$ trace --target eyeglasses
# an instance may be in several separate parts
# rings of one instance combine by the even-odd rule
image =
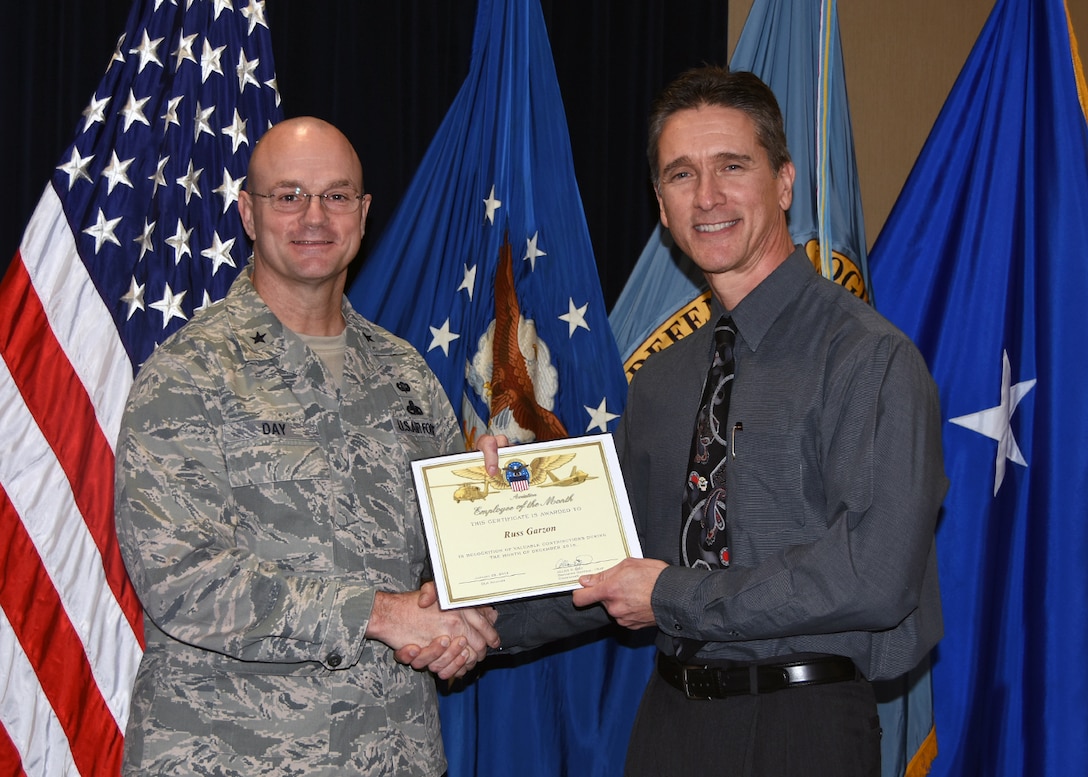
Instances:
[[[263,198],[268,201],[273,210],[284,213],[300,213],[309,208],[310,199],[315,197],[319,199],[326,211],[331,214],[349,214],[358,211],[361,201],[366,195],[358,194],[353,189],[335,189],[321,193],[307,193],[297,188],[264,194],[249,192],[252,196]]]

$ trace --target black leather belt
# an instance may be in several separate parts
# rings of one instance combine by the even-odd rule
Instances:
[[[839,682],[860,679],[860,674],[851,659],[839,656],[820,656],[778,663],[739,665],[724,667],[703,666],[682,664],[675,658],[658,652],[657,669],[662,678],[674,687],[682,691],[691,699],[718,699],[736,695],[767,693],[793,687]]]

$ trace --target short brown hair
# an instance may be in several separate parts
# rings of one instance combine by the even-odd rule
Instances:
[[[757,140],[766,151],[775,176],[783,165],[791,161],[786,139],[782,115],[773,91],[753,73],[742,71],[732,71],[716,66],[704,66],[686,71],[664,89],[652,106],[649,119],[649,135],[647,152],[653,186],[656,192],[659,184],[659,142],[666,121],[676,112],[707,106],[716,106],[740,110],[750,117],[755,125]]]

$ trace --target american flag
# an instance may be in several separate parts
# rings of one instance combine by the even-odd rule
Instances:
[[[124,403],[135,372],[156,346],[210,302],[221,297],[249,257],[235,205],[253,143],[281,114],[264,3],[257,0],[139,0],[130,14],[127,27],[34,213],[0,289],[0,428],[5,444],[0,467],[0,767],[4,775],[118,774],[131,685],[143,651],[141,609],[117,552],[113,522],[113,451]]]

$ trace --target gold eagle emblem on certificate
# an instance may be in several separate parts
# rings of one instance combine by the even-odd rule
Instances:
[[[583,472],[581,479],[576,481],[578,468],[574,466],[570,477],[560,480],[552,472],[575,459],[575,454],[564,453],[552,455],[539,456],[524,464],[516,460],[506,464],[496,476],[489,476],[483,466],[477,466],[452,470],[452,474],[473,482],[460,486],[455,490],[453,498],[456,502],[481,500],[486,498],[491,491],[513,490],[524,490],[529,487],[559,484],[569,485],[589,478]]]

